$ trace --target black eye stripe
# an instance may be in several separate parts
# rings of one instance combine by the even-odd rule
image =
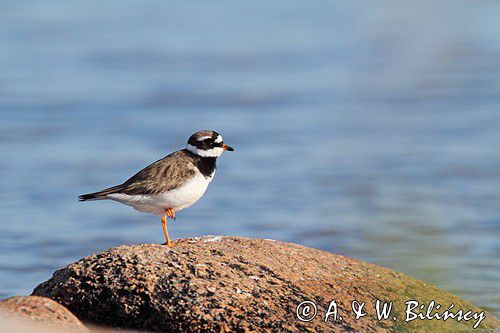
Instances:
[[[201,141],[200,140],[198,145],[200,148],[204,146],[207,147],[223,147],[223,142],[215,142],[215,140],[210,138],[208,138]]]
[[[215,142],[215,140],[211,139],[206,139],[203,141],[209,144],[214,147],[223,147],[223,142]]]

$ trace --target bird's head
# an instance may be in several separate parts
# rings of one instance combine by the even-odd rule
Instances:
[[[219,157],[225,150],[230,151],[234,151],[233,148],[225,144],[221,135],[214,131],[208,130],[203,130],[195,133],[191,135],[187,143],[187,150],[196,155],[203,157]]]

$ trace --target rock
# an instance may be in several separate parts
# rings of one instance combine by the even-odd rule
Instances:
[[[6,314],[0,311],[0,331],[8,333],[29,333],[33,332],[40,333],[67,333],[68,331],[63,328],[46,327],[42,324],[25,319],[16,316],[11,314]]]
[[[453,302],[455,311],[459,308],[479,312],[483,310],[447,292],[397,272],[357,260],[293,244],[269,240],[234,237],[202,237],[177,240],[173,249],[153,244],[116,247],[102,253],[86,257],[55,272],[52,278],[36,287],[32,294],[49,297],[64,305],[85,322],[123,328],[170,332],[220,331],[235,332],[258,331],[306,332],[313,331],[406,331],[455,332],[469,330],[479,320],[416,320],[405,322],[406,300],[417,300],[422,304],[427,304],[433,300],[445,309]],[[307,299],[317,304],[317,316],[309,322],[297,320],[296,307]],[[375,314],[375,301],[394,302],[390,319],[378,321]],[[341,320],[333,321],[333,314],[325,324],[323,319],[332,299],[336,302]],[[485,312],[486,318],[480,322],[479,328],[490,329],[497,328],[500,322],[490,314]],[[367,314],[356,321],[350,302],[355,301],[366,303],[363,309]],[[299,311],[304,317],[307,311]]]
[[[0,310],[5,315],[9,315],[49,326],[69,329],[73,332],[90,332],[81,322],[80,320],[67,309],[65,307],[51,299],[37,296],[15,296],[0,301]]]

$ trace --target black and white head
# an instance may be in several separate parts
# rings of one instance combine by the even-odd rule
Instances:
[[[234,151],[234,149],[224,143],[221,135],[214,131],[208,130],[203,130],[195,133],[191,135],[187,143],[187,150],[196,155],[203,157],[219,157],[225,150],[230,151]]]

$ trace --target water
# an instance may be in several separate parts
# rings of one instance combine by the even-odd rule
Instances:
[[[338,2],[262,2],[258,3],[204,2],[188,5],[181,1],[166,3],[114,2],[31,2],[3,1],[0,5],[0,283],[0,297],[28,293],[56,269],[79,258],[123,243],[162,242],[161,221],[113,202],[76,203],[77,195],[117,184],[148,163],[182,147],[190,133],[203,128],[218,130],[237,151],[220,158],[217,176],[202,201],[180,214],[168,230],[175,238],[214,234],[272,238],[310,246],[376,263],[429,282],[457,294],[499,315],[500,199],[500,30],[498,2],[454,2],[453,7],[425,1],[413,4]]]

